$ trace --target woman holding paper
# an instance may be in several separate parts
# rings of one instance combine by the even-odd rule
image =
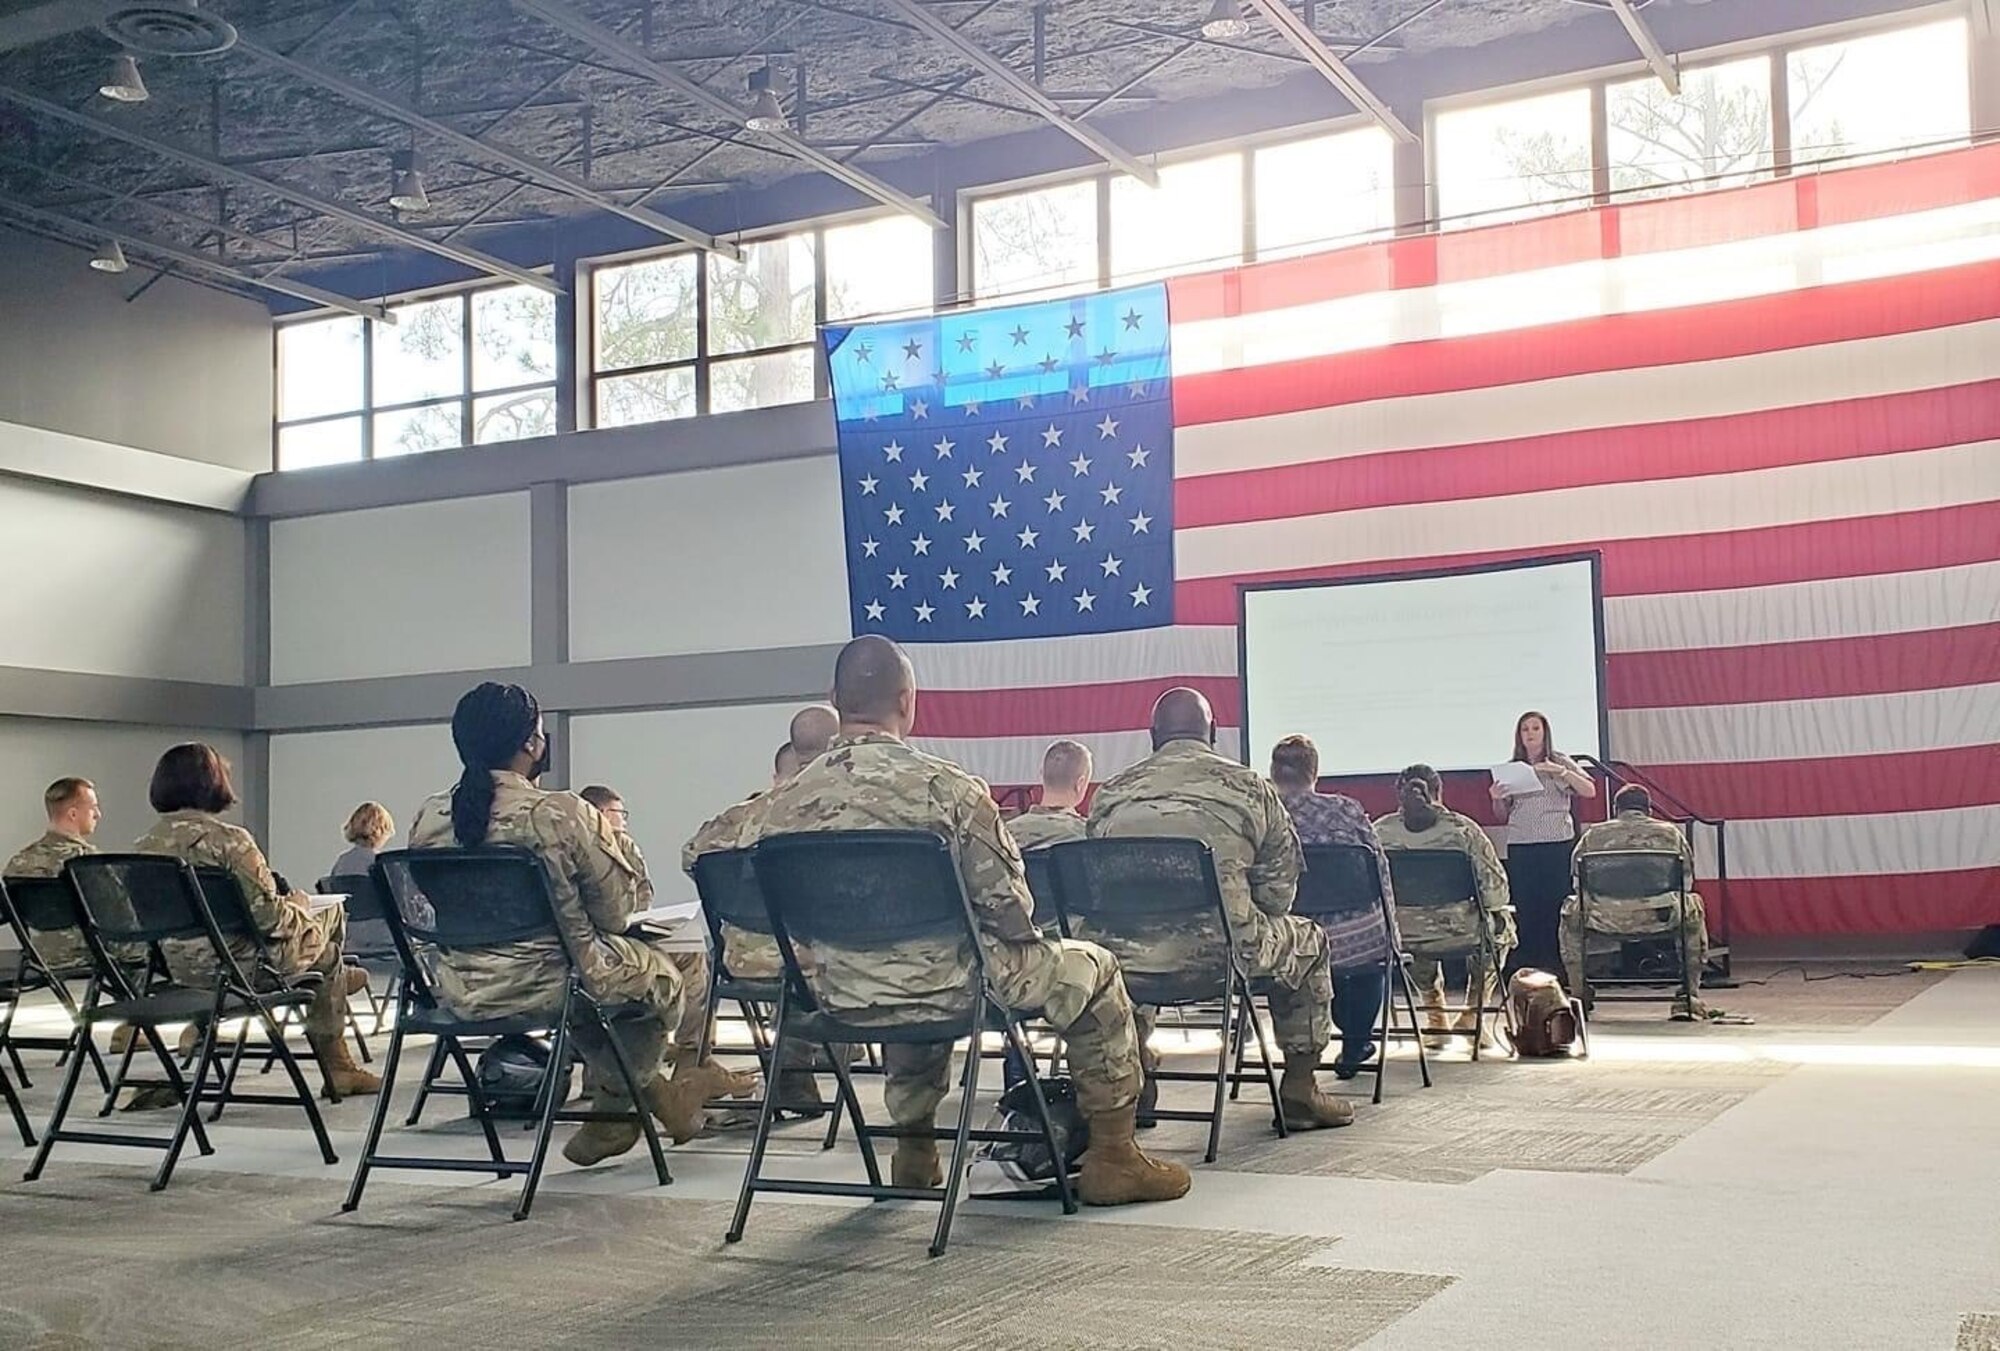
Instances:
[[[1572,853],[1576,831],[1571,804],[1575,797],[1593,798],[1596,784],[1573,760],[1553,749],[1551,728],[1545,715],[1531,710],[1517,720],[1512,761],[1533,770],[1536,788],[1521,793],[1496,781],[1488,791],[1506,813],[1506,867],[1519,936],[1508,970],[1530,967],[1555,972],[1562,970],[1558,937],[1561,906],[1570,889]],[[1573,984],[1582,973],[1568,973]]]

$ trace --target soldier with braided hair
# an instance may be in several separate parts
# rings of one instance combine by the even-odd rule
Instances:
[[[637,1077],[644,1103],[677,1144],[693,1138],[703,1126],[703,1102],[729,1089],[728,1076],[713,1067],[682,1064],[670,1082],[662,1073],[670,1030],[680,1023],[683,980],[670,954],[627,932],[638,901],[638,878],[607,819],[575,793],[542,791],[534,782],[547,766],[550,746],[534,696],[520,686],[483,683],[460,698],[451,727],[464,772],[455,787],[425,800],[410,830],[411,848],[511,845],[529,848],[546,863],[561,937],[438,953],[439,995],[453,1013],[470,1019],[552,1011],[560,1006],[569,967],[561,948],[568,947],[587,991],[601,1002],[641,1006],[643,1013],[613,1023],[622,1048]],[[623,1120],[588,1121],[564,1148],[565,1158],[585,1166],[631,1150],[642,1134],[611,1050],[590,1022],[574,1029],[597,1111],[626,1114]]]

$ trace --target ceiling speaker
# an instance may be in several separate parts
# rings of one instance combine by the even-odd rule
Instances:
[[[226,51],[238,41],[235,27],[217,16],[201,13],[195,0],[144,0],[140,3],[115,5],[100,23],[100,30],[133,53],[165,57],[188,57],[209,55]]]

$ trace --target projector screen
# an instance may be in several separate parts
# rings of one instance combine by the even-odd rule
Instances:
[[[1511,757],[1514,721],[1530,708],[1548,715],[1558,751],[1605,757],[1601,607],[1595,554],[1454,571],[1331,582],[1242,587],[1239,592],[1245,759],[1261,769],[1277,739],[1297,732],[1310,736],[1319,750],[1322,777],[1392,774],[1411,763],[1424,762],[1442,771],[1488,768]]]

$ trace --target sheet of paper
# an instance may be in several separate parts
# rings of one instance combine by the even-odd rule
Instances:
[[[344,905],[348,894],[340,893],[327,893],[325,894],[309,894],[307,897],[309,912],[313,914],[319,914]]]
[[[1492,768],[1491,773],[1494,782],[1509,797],[1526,795],[1542,791],[1545,785],[1531,765],[1518,761],[1510,761]]]

